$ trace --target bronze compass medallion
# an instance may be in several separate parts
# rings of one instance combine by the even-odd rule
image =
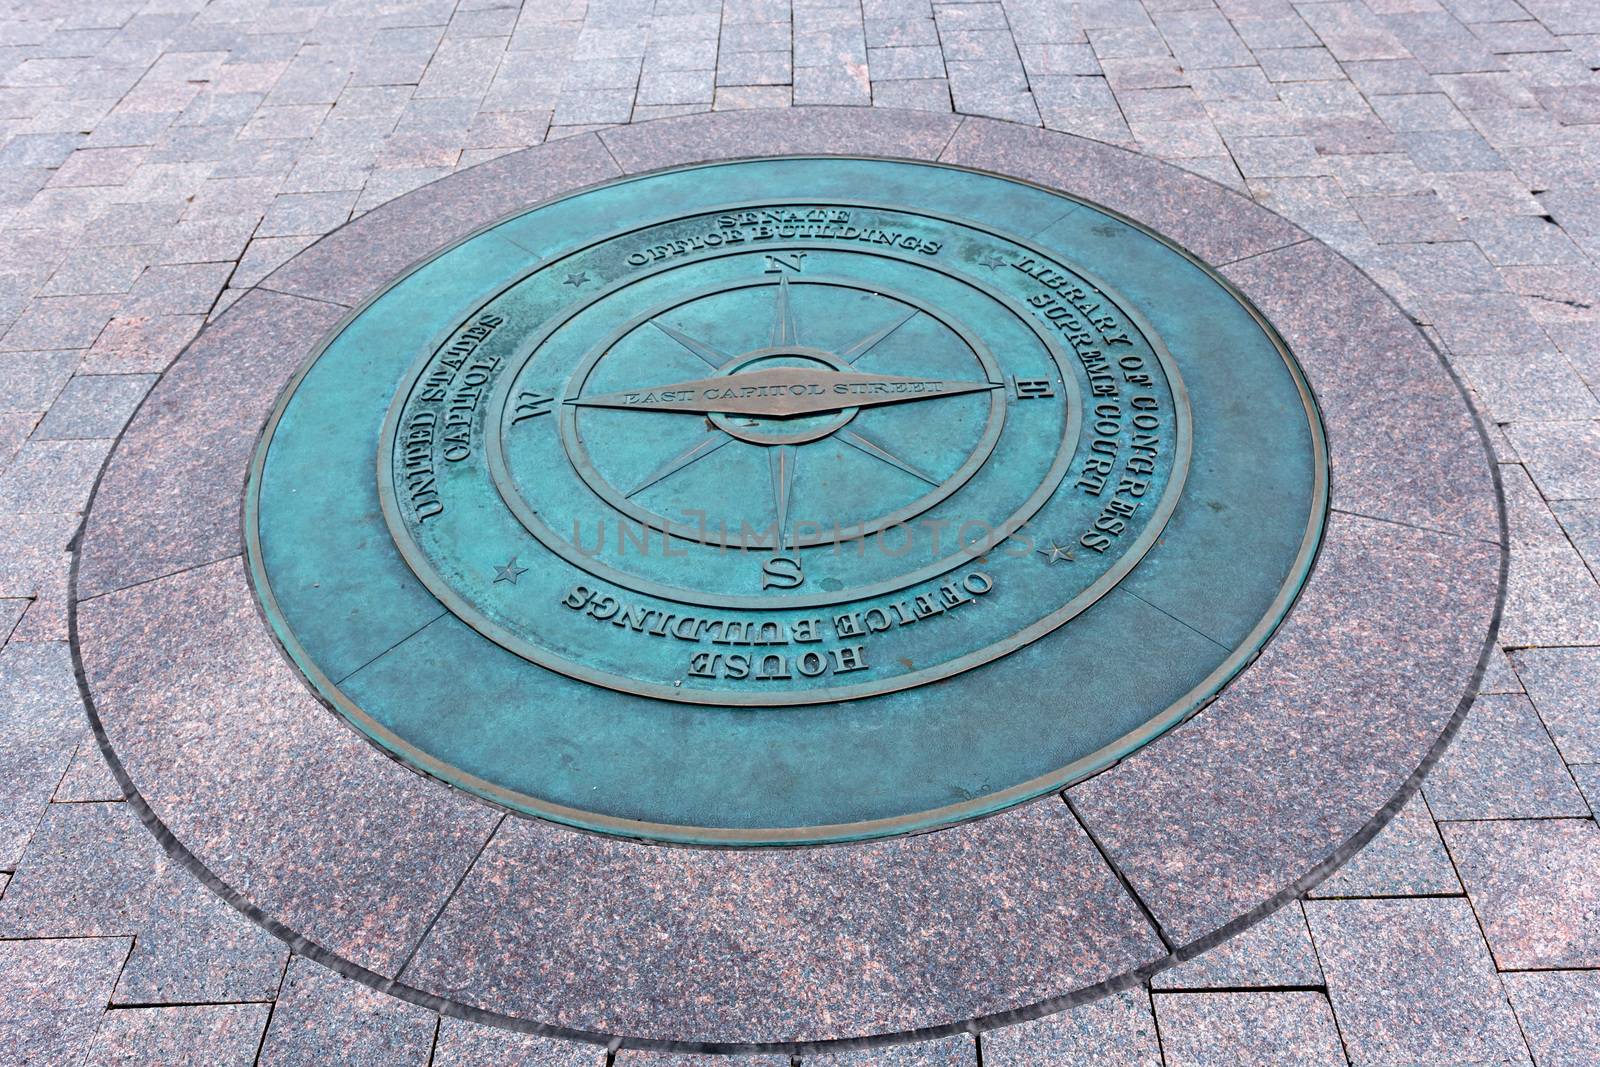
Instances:
[[[247,509],[256,582],[281,638],[326,699],[382,744],[426,770],[516,809],[598,830],[702,844],[798,843],[923,830],[1054,790],[1110,762],[1203,705],[1271,633],[1309,569],[1326,505],[1326,459],[1315,407],[1292,357],[1264,320],[1212,271],[1151,233],[1094,206],[1020,183],[950,168],[866,160],[791,158],[686,169],[601,187],[509,218],[422,264],[340,327],[287,394],[262,444]]]

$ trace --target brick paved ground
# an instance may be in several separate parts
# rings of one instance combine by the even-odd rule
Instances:
[[[6,1063],[479,1063],[493,1058],[600,1064],[598,1052],[561,1057],[539,1043],[435,1016],[298,959],[171,866],[121,800],[89,737],[65,642],[66,551],[97,468],[145,389],[210,315],[320,234],[408,189],[507,151],[594,126],[711,109],[831,104],[946,110],[1008,119],[1129,145],[1250,193],[1360,263],[1431,329],[1491,420],[1509,498],[1514,549],[1503,645],[1462,735],[1424,791],[1365,852],[1305,901],[1140,991],[983,1038],[985,1064],[1600,1064],[1600,696],[1600,3],[1595,0],[1024,0],[944,4],[918,0],[314,0],[9,0],[0,6],[0,700],[0,1041]],[[966,1039],[893,1059],[897,1063],[973,1061]]]

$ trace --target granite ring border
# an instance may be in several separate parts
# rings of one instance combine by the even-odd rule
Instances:
[[[95,732],[123,788],[165,846],[230,902],[298,949],[366,983],[456,1016],[607,1044],[711,1051],[808,1050],[931,1037],[1031,1018],[1125,987],[1232,934],[1330,873],[1378,830],[1416,788],[1470,706],[1498,625],[1505,565],[1504,513],[1485,435],[1452,373],[1408,318],[1366,276],[1271,213],[1204,179],[1096,142],[983,120],[844,109],[799,109],[779,115],[728,114],[666,120],[555,142],[464,171],[374,210],[301,253],[207,327],[151,393],[106,463],[74,549],[69,608],[75,667]],[[1109,974],[1073,976],[1059,992],[961,1016],[858,1024],[858,1033],[799,1032],[787,1039],[697,1040],[543,1022],[430,989],[410,975],[425,941],[450,925],[446,908],[480,861],[497,861],[504,819],[473,801],[429,796],[459,824],[447,841],[467,862],[407,952],[280,919],[294,910],[259,888],[213,874],[181,819],[180,791],[141,777],[151,761],[124,746],[129,772],[111,735],[128,732],[128,682],[96,643],[117,604],[179,591],[201,611],[238,552],[238,493],[252,444],[194,427],[198,396],[234,417],[228,428],[251,438],[301,355],[343,312],[418,256],[516,208],[595,181],[687,162],[772,154],[876,154],[925,161],[945,160],[1074,192],[1123,212],[1214,263],[1279,326],[1307,365],[1297,331],[1314,338],[1327,324],[1297,322],[1295,305],[1307,278],[1319,278],[1383,319],[1355,366],[1402,354],[1426,415],[1413,436],[1413,465],[1371,444],[1408,421],[1389,422],[1358,383],[1343,390],[1366,421],[1344,428],[1322,388],[1353,368],[1317,353],[1306,369],[1330,419],[1335,523],[1308,588],[1258,662],[1219,697],[1243,708],[1235,714],[1205,714],[1069,793],[1068,803],[1048,812],[1047,799],[969,826],[991,839],[1008,823],[1070,814],[1091,855],[1115,860],[1108,872],[1155,925],[1122,931],[1133,948]],[[1159,893],[1166,872],[1148,859],[1148,839],[1183,830],[1119,810],[1117,801],[1141,785],[1161,797],[1164,771],[1186,772],[1191,727],[1223,730],[1233,722],[1259,728],[1273,680],[1293,682],[1319,628],[1352,613],[1314,611],[1375,591],[1361,584],[1364,561],[1394,563],[1379,583],[1417,601],[1405,617],[1386,592],[1354,613],[1378,629],[1357,636],[1395,637],[1402,622],[1431,621],[1441,604],[1453,609],[1452,634],[1418,653],[1431,671],[1415,721],[1394,718],[1387,736],[1407,727],[1405,755],[1341,799],[1348,810],[1310,820],[1320,832],[1315,844],[1192,908]],[[162,616],[146,607],[125,615],[123,636],[159,651],[166,636],[139,628]],[[202,510],[173,525],[172,493],[200,471]],[[376,787],[392,802],[423,779],[404,770],[412,781],[383,779]],[[504,838],[549,835],[547,826],[510,826]],[[382,226],[397,227],[404,250],[373,239]],[[164,706],[144,724],[164,728],[176,711]],[[341,920],[369,921],[373,913],[359,909]],[[236,391],[216,390],[219,369]],[[249,775],[224,783],[237,791]]]

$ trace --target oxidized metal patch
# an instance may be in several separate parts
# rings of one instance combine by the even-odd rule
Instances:
[[[693,843],[750,844],[831,841],[931,828],[1057,789],[1111,762],[1204,704],[1268,637],[1309,569],[1327,500],[1325,449],[1311,396],[1280,339],[1216,274],[1124,219],[1053,192],[963,170],[877,161],[805,159],[723,164],[616,183],[509,218],[421,265],[344,323],[288,391],[261,445],[246,507],[253,572],[275,630],[315,688],[365,732],[418,767],[519,810],[593,829]]]

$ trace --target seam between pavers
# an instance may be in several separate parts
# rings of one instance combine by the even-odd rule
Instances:
[[[241,1005],[261,1005],[275,1003],[275,999],[253,999],[183,1000],[161,1001],[127,1001],[111,1003],[105,1008],[108,1012],[154,1009]],[[136,941],[138,935],[123,935],[132,936]]]
[[[1380,523],[1419,532],[1432,534],[1454,540],[1500,547],[1501,542],[1491,538],[1475,536],[1459,531],[1454,531],[1349,509],[1330,507],[1330,513],[1371,522]]]
[[[428,1067],[432,1067],[435,1062],[438,1051],[439,1040],[441,1035],[443,1015],[435,1015],[429,1043],[428,1057],[426,1062]]]
[[[259,1064],[261,1056],[264,1051],[266,1039],[276,1015],[276,1010],[279,1001],[283,996],[288,973],[293,959],[293,952],[285,954],[279,977],[274,999],[269,1003],[267,1019],[259,1036],[256,1050],[252,1065]]]
[[[1327,985],[1309,984],[1293,984],[1227,985],[1167,987],[1152,990],[1153,995],[1179,994],[1184,995],[1200,993],[1221,993],[1225,994],[1248,993],[1283,993],[1287,992],[1308,993],[1326,993]]]
[[[339,956],[271,918],[241,894],[227,886],[169,832],[134,787],[119,759],[111,748],[88,687],[79,645],[76,595],[83,523],[72,541],[75,546],[69,571],[68,602],[68,632],[75,677],[98,745],[136,812],[172,857],[235,908],[286,943],[296,952],[381,992],[388,993],[446,1015],[526,1033],[604,1044],[608,1049],[629,1048],[674,1051],[722,1053],[788,1051],[793,1053],[834,1052],[858,1048],[874,1048],[981,1031],[1010,1023],[1036,1019],[1146,982],[1149,976],[1230,938],[1326,877],[1369,841],[1417,790],[1423,775],[1431,768],[1457,731],[1474,698],[1493,650],[1505,601],[1505,580],[1508,562],[1506,510],[1498,467],[1490,463],[1501,531],[1499,589],[1488,636],[1469,688],[1447,726],[1423,761],[1392,799],[1353,837],[1305,876],[1263,904],[1163,958],[1064,995],[1008,1011],[976,1017],[965,1021],[859,1038],[841,1038],[810,1042],[689,1042],[630,1038],[545,1024],[476,1008],[383,976]],[[1424,335],[1466,403],[1466,387],[1437,347]],[[940,161],[971,116],[960,116],[933,162]],[[1467,402],[1486,454],[1491,455],[1488,434],[1480,414]],[[1361,268],[1330,248],[1337,256],[1398,307],[1398,303]],[[108,464],[102,464],[85,507],[85,521],[90,513]],[[410,274],[439,250],[431,249],[395,278]],[[595,137],[615,164],[615,157],[600,130],[581,135]],[[1067,137],[1104,147],[1107,143],[1047,130],[1046,137]],[[1312,240],[1303,237],[1252,255],[1263,255]],[[546,200],[560,199],[615,178],[608,178],[576,188]],[[312,301],[318,299],[257,285],[275,295]],[[1147,163],[1162,161],[1122,148],[1129,155]],[[1232,196],[1241,195],[1203,175],[1197,175]],[[1282,219],[1276,212],[1243,198],[1256,208]],[[1120,872],[1108,854],[1102,853],[1120,878]],[[1151,916],[1159,937],[1166,943],[1164,934]],[[1024,129],[1038,129],[1025,124],[1006,122]],[[470,233],[449,243],[457,244],[474,234]],[[109,458],[122,438],[119,432]],[[488,229],[500,220],[493,220],[480,229]],[[1169,238],[1159,238],[1176,249]],[[520,213],[526,206],[504,216]],[[624,171],[623,177],[637,176]],[[137,408],[128,425],[137,417]]]
[[[124,939],[130,941],[130,951],[136,934],[122,932],[120,933],[74,934],[49,934],[0,937],[0,943],[47,941],[108,940]],[[123,803],[119,801],[110,801],[106,804]]]
[[[1069,795],[1064,791],[1059,795],[1076,823],[1080,827],[1123,890],[1135,904],[1169,954],[1173,954],[1175,950],[1172,940],[1149,906],[1133,886],[1129,879],[1084,819]]]
[[[958,120],[952,128],[950,133],[933,156],[932,161],[936,163],[941,162],[958,134],[966,127],[971,116],[960,114]],[[947,72],[946,81],[948,93],[948,74]]]
[[[116,1008],[113,999],[129,962],[137,945],[137,935],[129,935],[127,951],[116,969],[116,974],[111,983],[111,988],[107,995],[105,1008],[95,1023],[94,1029],[84,1050],[85,1061],[102,1031],[110,1012]]]
[[[438,921],[459,892],[462,886],[479,860],[497,835],[510,812],[502,812],[482,841],[477,851],[472,858],[463,868],[457,880],[422,930],[412,947],[401,961],[394,969],[397,977],[403,974],[432,932]]]
[[[1465,891],[1444,893],[1384,893],[1346,894],[1342,895],[1332,894],[1306,898],[1306,903],[1314,903],[1320,901],[1402,900],[1416,900],[1420,901],[1465,898]]]
[[[1307,235],[1279,246],[1261,250],[1229,261],[1213,264],[1218,269],[1247,263],[1260,257],[1269,255],[1310,242],[1315,242],[1317,238]],[[1196,173],[1196,177],[1206,177]]]
[[[1155,1034],[1157,1056],[1162,1064],[1166,1063],[1166,1055],[1159,1017],[1156,1010],[1154,988],[1147,984],[1143,990],[1144,994],[1145,1005],[1149,1013]]]
[[[1516,1004],[1500,975],[1501,973],[1496,965],[1496,977],[1502,996],[1510,1011],[1513,1020],[1524,1043],[1525,1049],[1528,1053],[1530,1062],[1539,1063],[1533,1052],[1532,1043],[1528,1037],[1527,1030],[1517,1010]],[[1491,963],[1493,966],[1493,957],[1491,952]]]
[[[1330,1013],[1334,1021],[1335,1031],[1339,1039],[1341,1050],[1347,1064],[1353,1064],[1357,1061],[1352,1059],[1349,1042],[1345,1035],[1343,1026],[1332,1002],[1331,989],[1327,984],[1328,980],[1327,975],[1328,969],[1323,961],[1322,954],[1317,945],[1315,930],[1309,920],[1309,916],[1305,916],[1302,904],[1302,916],[1308,939],[1319,971],[1323,976],[1324,984],[1322,992],[1328,1004]]]
[[[1533,974],[1556,973],[1590,973],[1600,971],[1600,965],[1578,966],[1554,965],[1541,967],[1513,967],[1501,968],[1496,966],[1495,970],[1497,974]]]
[[[186,574],[243,556],[242,550],[178,568],[161,574],[139,579],[128,584],[106,589],[82,598],[81,603],[86,603],[119,593],[134,589],[170,578]],[[82,523],[78,532],[69,544],[69,551],[74,551],[82,532]]]
[[[629,177],[629,172],[617,158],[610,144],[604,135],[614,130],[622,128],[629,128],[636,124],[630,122],[626,127],[614,125],[608,126],[603,129],[590,132],[600,144],[621,178]],[[508,236],[504,238],[511,243],[524,248],[532,254],[537,253],[516,241],[512,237]]]
[[[247,289],[241,290],[241,300],[245,293],[257,290],[269,292],[279,295],[293,297],[340,308],[348,311],[358,305],[351,305],[320,296],[316,296],[275,288],[265,283],[271,280],[271,275]],[[211,323],[207,322],[202,329],[209,327]]]
[[[1513,816],[1500,816],[1479,818],[1439,819],[1435,820],[1436,825],[1476,824],[1510,822],[1544,822],[1561,821],[1596,822],[1594,815],[1580,815],[1562,814],[1560,815]],[[1484,694],[1499,696],[1522,696],[1525,694]],[[1429,894],[1429,896],[1450,895],[1460,894]]]

